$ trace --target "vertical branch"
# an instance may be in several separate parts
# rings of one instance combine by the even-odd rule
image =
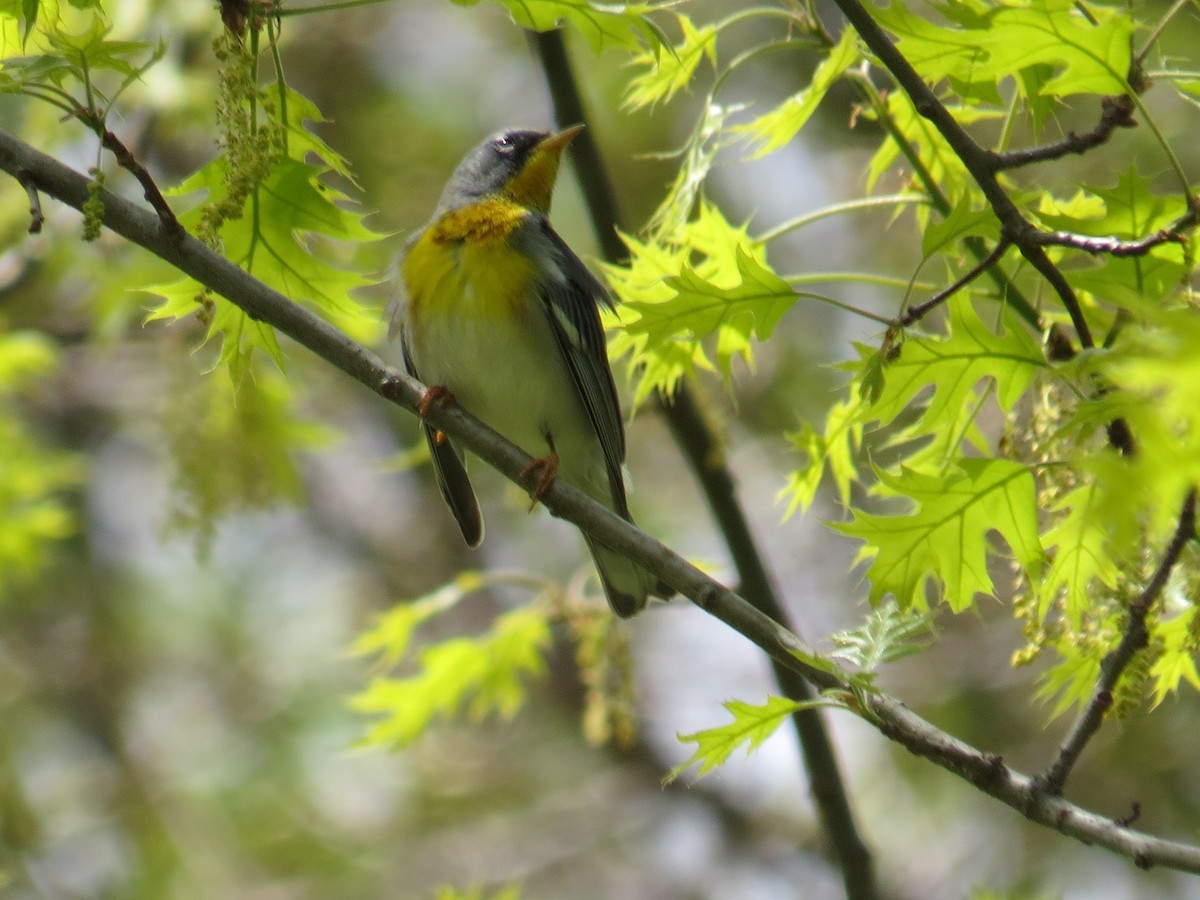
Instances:
[[[741,593],[754,607],[779,622],[787,621],[771,577],[750,528],[718,438],[685,383],[669,402],[660,405],[675,441],[691,467],[724,538],[739,575]],[[871,900],[878,895],[871,852],[859,833],[824,715],[817,709],[806,709],[792,716],[811,789],[824,829],[842,872],[848,898]],[[616,199],[591,133],[585,130],[575,142],[576,161],[593,224],[605,256],[611,261],[618,261],[626,255],[616,231],[619,222]],[[531,39],[544,71],[559,125],[588,120],[560,30],[532,34]],[[815,699],[818,691],[800,675],[772,658],[776,680],[787,697],[797,700]]]

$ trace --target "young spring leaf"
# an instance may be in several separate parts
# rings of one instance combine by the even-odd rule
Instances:
[[[858,405],[854,400],[834,402],[827,415],[823,430],[819,434],[811,423],[806,422],[800,431],[788,436],[793,448],[807,457],[805,464],[790,474],[786,486],[781,490],[779,499],[787,499],[788,505],[783,517],[788,518],[798,510],[806,512],[812,504],[823,475],[827,470],[832,477],[840,502],[844,505],[849,504],[851,485],[860,478],[855,458],[861,446],[863,429]]]
[[[756,705],[737,700],[726,701],[723,706],[733,717],[733,721],[721,726],[677,737],[681,743],[696,743],[696,750],[688,760],[672,769],[663,780],[669,784],[693,766],[697,766],[697,776],[701,777],[725,763],[736,749],[744,744],[748,754],[753,752],[785,722],[788,716],[801,709],[832,705],[830,701],[796,701],[772,695],[764,704]]]
[[[903,611],[895,602],[888,602],[871,611],[860,628],[834,633],[831,638],[836,647],[830,655],[844,659],[868,673],[874,673],[880,666],[920,652],[929,645],[933,624],[931,611],[912,608]]]
[[[1043,556],[1038,534],[1034,480],[1028,468],[1009,459],[960,459],[953,470],[944,475],[928,475],[903,468],[898,475],[878,471],[882,489],[889,495],[908,498],[913,508],[900,515],[882,515],[856,511],[852,522],[833,526],[839,531],[866,541],[858,559],[871,561],[866,574],[871,582],[870,599],[874,605],[891,592],[902,609],[926,607],[925,584],[930,578],[942,584],[945,600],[956,613],[971,607],[976,593],[996,594],[987,563],[988,551],[987,534],[994,530],[1005,538],[1016,560],[1031,574],[1039,571]]]
[[[682,40],[667,52],[658,47],[648,48],[632,58],[629,65],[642,70],[630,79],[622,105],[629,111],[668,102],[681,90],[687,87],[701,61],[707,58],[712,66],[716,65],[716,28],[710,25],[697,29],[688,15],[676,14],[683,35]]]
[[[584,0],[498,0],[508,11],[515,23],[523,28],[541,32],[556,29],[566,22],[574,26],[585,38],[593,53],[598,54],[611,47],[618,47],[637,52],[646,42],[653,46],[665,44],[665,39],[658,27],[647,15],[655,6],[647,3],[605,4]],[[477,4],[480,0],[454,0],[458,5],[469,6]]]
[[[816,68],[811,83],[804,89],[785,100],[774,109],[746,124],[735,127],[734,132],[743,135],[757,145],[752,158],[761,158],[788,144],[809,120],[830,88],[860,57],[856,32],[851,28],[845,28],[838,42]]]
[[[930,387],[934,390],[917,417],[894,440],[910,437],[933,438],[924,453],[940,464],[958,453],[958,441],[968,433],[963,426],[963,416],[972,412],[978,404],[980,382],[991,381],[995,398],[1002,411],[1008,412],[1048,364],[1036,338],[1019,323],[1010,319],[1001,334],[986,325],[975,311],[969,295],[957,295],[950,301],[947,337],[923,336],[907,339],[896,357],[884,365],[884,381],[873,404],[863,410],[864,417],[888,426]]]
[[[499,616],[488,633],[477,638],[453,638],[431,646],[421,653],[419,672],[408,678],[379,677],[372,679],[367,688],[351,700],[351,705],[358,711],[383,717],[371,726],[362,742],[369,746],[406,747],[424,733],[436,719],[464,714],[476,722],[493,712],[510,719],[526,700],[525,679],[545,671],[545,650],[551,639],[545,612],[540,606],[526,606]]]

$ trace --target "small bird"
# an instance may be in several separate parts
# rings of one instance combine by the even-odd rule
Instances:
[[[423,417],[437,403],[450,399],[536,458],[524,474],[539,473],[534,502],[560,477],[631,522],[624,486],[625,434],[597,304],[613,305],[608,293],[547,221],[562,152],[584,127],[580,124],[556,133],[512,129],[489,137],[469,152],[449,179],[431,220],[408,240],[401,268],[402,299],[391,329],[400,329],[407,372],[429,386],[418,408]],[[440,490],[469,546],[477,547],[485,529],[461,450],[428,423],[423,424]],[[648,572],[585,535],[609,604],[617,616],[630,617],[644,607],[657,582]]]

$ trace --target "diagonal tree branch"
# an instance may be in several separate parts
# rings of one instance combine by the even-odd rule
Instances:
[[[752,641],[776,661],[847,704],[890,739],[955,774],[1029,818],[1077,840],[1109,849],[1144,867],[1159,865],[1200,875],[1200,847],[1158,838],[1132,829],[1127,822],[1108,819],[1040,789],[1033,778],[1008,767],[999,758],[971,746],[931,724],[888,695],[862,692],[835,666],[816,657],[804,641],[670,550],[567,483],[558,481],[541,500],[554,515],[566,519],[661,578],[701,608]],[[153,213],[104,190],[103,225],[161,258],[237,305],[251,316],[274,327],[371,390],[414,412],[426,388],[379,358],[322,319],[257,280],[192,237],[176,238]],[[81,211],[88,198],[89,179],[0,130],[0,170],[16,177],[22,170],[39,191]],[[430,422],[517,484],[531,458],[458,408],[448,404],[430,411]]]
[[[688,385],[682,383],[672,398],[658,406],[707,501],[738,571],[740,591],[753,606],[778,622],[788,621],[773,581],[737,495],[737,487],[713,427],[703,415]],[[872,855],[858,828],[823,710],[807,707],[792,716],[810,786],[827,837],[841,870],[848,898],[867,900],[879,896]],[[617,199],[590,128],[577,138],[578,152],[574,157],[595,230],[606,258],[616,263],[627,255],[618,233],[620,222]],[[531,33],[531,39],[544,71],[559,125],[589,121],[573,71],[561,30]],[[791,700],[814,700],[818,694],[812,684],[786,665],[772,659],[773,672],[782,692]]]
[[[1192,490],[1185,499],[1176,530],[1151,580],[1130,606],[1126,625],[1120,643],[1101,662],[1101,674],[1089,702],[1076,721],[1053,762],[1036,780],[1037,786],[1052,796],[1061,794],[1072,769],[1088,743],[1099,729],[1106,714],[1114,702],[1114,692],[1123,673],[1136,654],[1147,646],[1149,635],[1146,625],[1147,615],[1162,593],[1187,543],[1196,536],[1196,491]]]
[[[935,294],[928,300],[905,311],[896,322],[902,327],[907,327],[918,321],[935,308],[943,303],[961,289],[998,263],[1011,244],[1006,238],[1001,238],[994,248],[970,270],[950,285]]]

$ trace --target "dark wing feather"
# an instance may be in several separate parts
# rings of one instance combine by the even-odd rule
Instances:
[[[603,450],[615,511],[629,519],[622,470],[626,452],[624,431],[618,397],[608,361],[606,345],[598,308],[599,302],[613,307],[607,291],[543,218],[539,216],[531,226],[537,229],[535,236],[539,251],[550,254],[550,261],[561,275],[561,279],[548,274],[541,282],[540,293],[558,344]]]
[[[423,422],[422,426],[427,442],[439,490],[444,501],[451,511],[468,546],[472,548],[478,547],[485,535],[481,510],[469,479],[462,456],[447,436],[438,432],[435,428]],[[405,368],[414,378],[421,379],[412,360],[405,331],[401,325],[400,334]]]

